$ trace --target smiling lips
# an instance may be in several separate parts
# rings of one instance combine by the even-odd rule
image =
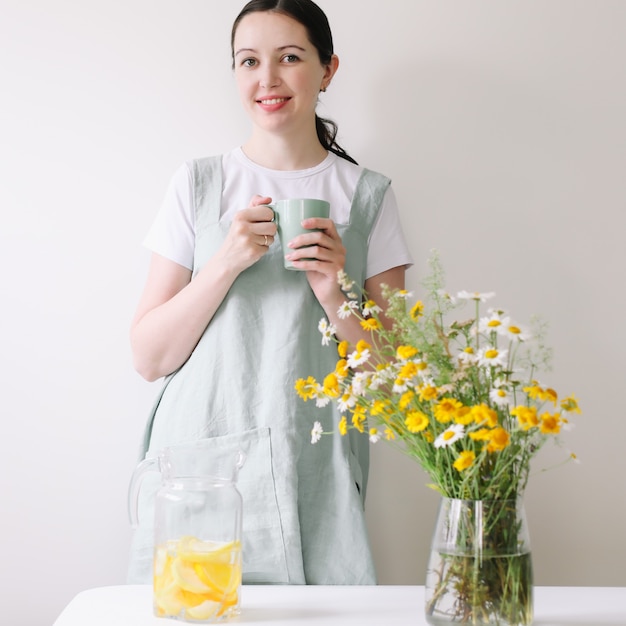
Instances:
[[[288,99],[286,98],[274,98],[270,99],[265,99],[259,100],[260,103],[266,105],[271,105],[280,103],[284,102]]]
[[[276,110],[280,108],[292,98],[286,97],[274,97],[270,98],[265,98],[257,100],[257,102],[263,109],[268,110]]]

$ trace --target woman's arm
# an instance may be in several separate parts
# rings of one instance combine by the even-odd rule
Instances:
[[[253,264],[266,253],[276,231],[271,209],[257,205],[270,203],[271,199],[257,196],[252,201],[250,207],[237,213],[223,245],[191,281],[191,270],[157,254],[153,254],[147,281],[131,326],[131,345],[135,368],[146,380],[153,381],[176,370],[187,360],[239,273]]]

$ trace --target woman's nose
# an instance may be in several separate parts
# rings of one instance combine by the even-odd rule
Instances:
[[[276,87],[280,84],[280,79],[278,74],[273,67],[266,67],[263,72],[260,79],[260,86],[265,89],[268,89]]]

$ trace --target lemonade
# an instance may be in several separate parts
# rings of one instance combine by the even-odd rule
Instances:
[[[171,540],[155,547],[154,568],[154,600],[155,614],[159,616],[179,618],[191,621],[202,621],[209,622],[228,617],[238,612],[239,601],[238,594],[241,581],[241,542],[220,543],[201,540],[187,535],[177,540]]]

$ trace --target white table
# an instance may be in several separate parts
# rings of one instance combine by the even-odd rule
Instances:
[[[424,589],[420,586],[244,586],[242,592],[242,614],[227,624],[255,624],[261,626],[346,626],[427,626],[424,615]],[[535,615],[534,626],[626,626],[626,587],[535,587]],[[91,589],[80,593],[74,598],[55,622],[54,626],[164,626],[183,622],[154,617],[152,613],[152,588],[148,585],[126,585]]]

